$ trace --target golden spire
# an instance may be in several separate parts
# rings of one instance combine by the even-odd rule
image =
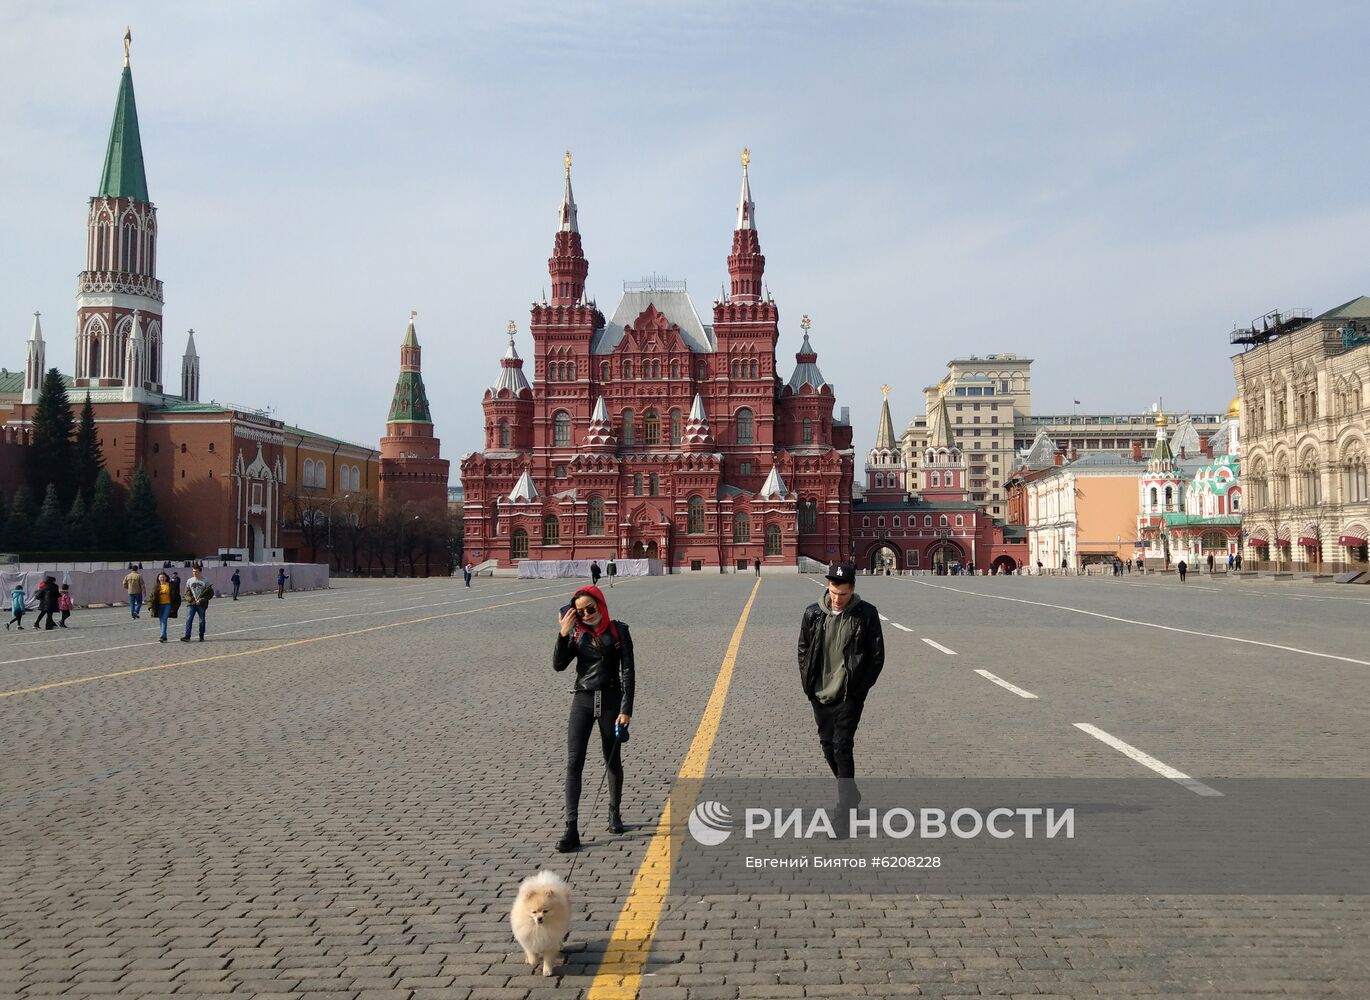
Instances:
[[[564,153],[564,162],[566,174],[569,177],[572,161],[572,155],[569,149]]]
[[[881,386],[881,390],[884,398],[887,400],[890,394],[891,390],[891,386],[886,384]]]
[[[741,162],[744,169],[748,167],[750,158],[749,148],[744,148],[741,154]]]
[[[124,37],[124,66],[128,67],[130,63],[131,31],[131,27],[126,25],[126,33]]]

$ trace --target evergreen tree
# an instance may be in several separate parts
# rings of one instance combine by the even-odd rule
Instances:
[[[123,550],[126,545],[122,513],[112,480],[107,471],[102,469],[96,476],[90,511],[90,516],[94,533],[94,548],[105,551]]]
[[[160,551],[165,547],[163,526],[158,513],[156,499],[151,486],[151,478],[140,463],[131,480],[125,513],[127,529],[126,534],[128,547],[136,553],[148,553]]]
[[[0,539],[0,547],[11,552],[23,551],[32,548],[33,538],[33,525],[35,514],[32,496],[27,485],[22,485],[16,493],[5,524],[3,535]]]
[[[96,549],[96,539],[92,518],[83,495],[78,491],[67,519],[66,526],[67,537],[66,546],[73,551],[88,552]]]
[[[77,427],[73,451],[75,486],[88,505],[92,502],[95,482],[103,467],[103,457],[89,393],[87,393]]]
[[[75,488],[72,435],[74,430],[73,419],[64,383],[57,369],[52,367],[44,378],[32,420],[32,441],[29,449],[30,475],[30,486],[33,493],[45,493],[49,483],[58,487],[58,499],[64,506],[70,504]]]
[[[47,488],[44,501],[40,509],[34,532],[34,548],[39,551],[46,552],[58,551],[64,548],[66,535],[64,514],[58,498],[56,483],[50,483]]]

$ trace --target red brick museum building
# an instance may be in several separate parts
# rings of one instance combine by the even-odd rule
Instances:
[[[655,558],[670,571],[762,565],[793,569],[801,555],[823,562],[851,555],[850,521],[853,474],[852,430],[845,418],[834,418],[834,388],[821,375],[805,322],[802,346],[787,380],[778,367],[779,309],[764,287],[764,263],[749,185],[749,155],[744,151],[741,190],[728,265],[729,292],[713,304],[710,324],[702,322],[682,281],[629,282],[611,318],[584,296],[589,264],[583,250],[567,155],[563,195],[549,268],[552,296],[530,308],[534,379],[525,376],[512,322],[498,377],[484,395],[485,448],[463,458],[465,547],[470,560],[512,567],[521,559]]]

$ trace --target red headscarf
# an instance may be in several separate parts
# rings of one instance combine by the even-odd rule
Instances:
[[[576,629],[577,636],[583,632],[589,632],[593,637],[598,638],[607,630],[612,636],[615,642],[619,641],[618,633],[610,616],[603,593],[597,586],[584,586],[574,593],[571,601],[573,608],[577,599],[582,595],[590,597],[596,602],[600,615],[600,619],[597,625],[592,628],[584,624],[583,619],[577,614]]]

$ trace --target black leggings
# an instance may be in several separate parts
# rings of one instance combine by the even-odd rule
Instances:
[[[568,726],[567,773],[565,783],[566,819],[568,824],[577,823],[583,771],[590,737],[595,721],[594,715],[596,692],[578,691],[573,694]],[[621,693],[616,690],[600,692],[602,706],[598,720],[602,749],[608,770],[609,804],[611,810],[619,808],[623,779],[620,749],[614,733],[614,721],[620,713]]]
[[[826,706],[813,700],[812,704],[823,754],[833,774],[838,780],[840,803],[844,806],[853,806],[860,801],[861,795],[855,781],[854,742],[864,706],[863,702],[846,700]]]

